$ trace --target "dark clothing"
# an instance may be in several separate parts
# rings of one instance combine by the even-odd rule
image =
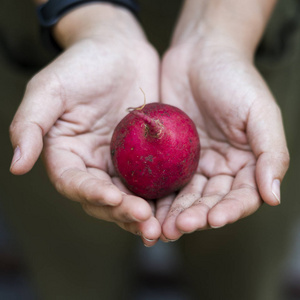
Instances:
[[[38,41],[38,30],[35,20],[34,10],[29,0],[0,0],[0,88],[1,98],[0,119],[1,141],[0,174],[1,203],[17,234],[34,282],[41,299],[79,299],[132,299],[130,292],[134,289],[133,270],[135,251],[139,239],[111,224],[94,219],[86,215],[78,204],[65,199],[56,192],[50,183],[41,163],[37,164],[29,174],[18,178],[8,173],[12,152],[8,134],[8,127],[22,98],[26,84],[32,75],[51,59]],[[254,215],[222,229],[204,231],[185,236],[176,244],[182,250],[187,282],[196,299],[249,300],[281,299],[280,294],[282,272],[288,249],[289,234],[295,222],[300,216],[300,201],[297,201],[300,172],[300,144],[298,134],[300,126],[300,68],[299,1],[281,0],[278,5],[269,27],[258,51],[257,64],[281,107],[291,156],[291,166],[282,186],[282,205],[275,207],[264,206]],[[149,38],[160,51],[166,48],[180,4],[179,0],[141,1],[141,21],[149,34]]]

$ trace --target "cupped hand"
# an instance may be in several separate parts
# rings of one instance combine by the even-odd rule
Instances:
[[[230,46],[219,45],[214,41],[196,41],[192,39],[172,48],[165,55],[162,66],[162,98],[163,102],[177,106],[187,113],[194,121],[198,130],[202,147],[200,160],[197,172],[190,183],[180,191],[177,196],[164,199],[159,202],[156,214],[162,226],[162,240],[177,240],[182,234],[204,229],[221,227],[234,222],[255,212],[261,205],[263,201],[273,206],[280,204],[280,184],[288,168],[289,158],[283,127],[280,110],[266,84],[254,66],[251,57]]]
[[[145,200],[130,194],[116,176],[110,156],[110,139],[116,124],[125,116],[127,107],[138,106],[143,103],[143,96],[138,87],[142,87],[152,101],[158,101],[158,72],[159,62],[157,54],[140,32],[136,37],[122,36],[119,32],[114,33],[111,26],[108,31],[101,29],[100,34],[77,39],[53,62],[32,78],[28,85],[22,102],[10,127],[11,139],[15,152],[10,172],[17,174],[24,174],[32,168],[43,149],[43,157],[50,179],[59,192],[70,199],[80,202],[87,213],[97,218],[116,223],[125,230],[142,236],[144,243],[150,246],[157,240],[161,233],[161,228],[157,220],[153,215],[153,205]],[[127,18],[134,18],[120,8],[121,18],[125,13]],[[137,22],[131,21],[130,26],[138,26]]]

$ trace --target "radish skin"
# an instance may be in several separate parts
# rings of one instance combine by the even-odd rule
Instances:
[[[172,193],[178,190],[188,183],[196,172],[200,156],[200,143],[198,134],[195,126],[192,120],[180,109],[170,105],[158,103],[151,103],[143,106],[143,108],[138,110],[131,110],[120,122],[116,127],[111,140],[111,156],[117,174],[131,192],[145,199],[150,200],[160,198]]]

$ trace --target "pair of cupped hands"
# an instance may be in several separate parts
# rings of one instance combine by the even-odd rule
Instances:
[[[58,57],[30,80],[23,99],[11,124],[10,131],[14,154],[10,172],[19,175],[28,172],[34,165],[41,153],[51,182],[62,195],[81,204],[86,213],[96,218],[115,223],[127,231],[140,236],[146,246],[152,246],[160,239],[164,241],[178,240],[182,235],[199,230],[221,227],[254,213],[264,202],[273,206],[280,204],[280,185],[288,166],[289,161],[280,111],[264,81],[254,66],[252,60],[253,53],[247,53],[233,44],[215,36],[185,35],[175,37],[170,47],[161,60],[156,52],[146,39],[138,23],[129,12],[118,8],[100,22],[99,27],[79,21],[92,7],[84,7],[71,13],[62,19],[54,30],[54,34],[64,50]],[[177,193],[150,202],[131,194],[116,175],[110,155],[110,140],[116,124],[127,114],[126,108],[143,105],[143,96],[140,87],[145,91],[148,102],[161,102],[177,106],[189,115],[196,124],[201,143],[201,156],[197,171],[190,183]],[[99,22],[99,13],[94,19],[92,11],[88,22]],[[80,31],[71,26],[76,19]]]

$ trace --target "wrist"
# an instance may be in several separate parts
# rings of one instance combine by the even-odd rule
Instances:
[[[91,3],[80,6],[69,12],[59,20],[59,22],[53,27],[52,32],[53,36],[59,45],[64,49],[83,39],[108,38],[117,38],[118,36],[122,36],[128,39],[146,39],[143,31],[138,22],[131,12],[122,7],[108,3]]]
[[[191,41],[197,42],[201,40],[210,41],[221,46],[229,46],[248,54],[253,55],[275,4],[276,0],[252,0],[254,1],[243,0],[239,1],[233,0],[224,1],[220,0],[186,0],[183,7],[182,12],[172,39],[172,46]]]

